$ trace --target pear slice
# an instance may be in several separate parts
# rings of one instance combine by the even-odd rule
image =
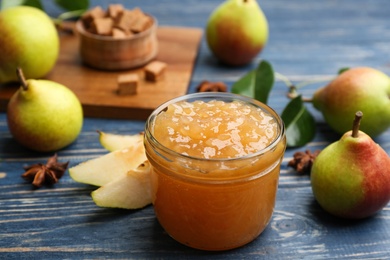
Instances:
[[[113,151],[122,149],[133,146],[135,144],[143,141],[143,134],[142,132],[137,134],[131,135],[121,135],[117,134],[107,133],[100,131],[98,131],[99,135],[99,139],[100,143],[103,147],[109,151]]]
[[[151,204],[152,200],[151,195],[151,181],[150,177],[151,171],[150,163],[147,160],[136,168],[128,172],[127,174],[120,177],[99,188],[91,193],[92,198],[96,205],[100,207],[131,209],[139,209]]]
[[[147,159],[143,142],[136,142],[133,146],[123,149],[114,151],[102,156],[81,163],[69,169],[69,173],[72,179],[78,182],[99,186],[105,185],[113,180],[126,175],[128,171],[136,168]]]

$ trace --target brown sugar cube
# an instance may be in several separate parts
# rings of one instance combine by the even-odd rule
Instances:
[[[99,6],[97,6],[93,8],[84,13],[81,18],[83,20],[88,20],[92,21],[93,19],[105,17],[106,14],[104,10]]]
[[[130,30],[134,33],[139,33],[146,30],[152,23],[152,21],[150,17],[146,15],[143,15],[139,17],[131,27]]]
[[[130,29],[135,22],[142,13],[142,11],[138,8],[139,9],[136,8],[132,10],[125,10],[119,15],[117,20],[115,26],[125,31],[130,31]]]
[[[127,37],[126,31],[125,33],[123,30],[122,30],[118,28],[113,28],[112,30],[112,34],[113,38],[118,39],[122,39]]]
[[[127,31],[129,27],[132,23],[133,22],[133,18],[129,10],[124,10],[118,17],[115,23],[115,27],[116,27],[124,31]]]
[[[154,81],[154,82],[162,78],[164,74],[167,64],[163,62],[159,61],[153,61],[146,65],[144,69],[145,73],[145,79],[149,81]]]
[[[103,17],[105,18],[98,18],[93,20],[92,25],[92,31],[97,34],[102,35],[112,35],[113,21],[112,19],[108,17]]]
[[[137,93],[137,89],[139,81],[139,78],[137,74],[131,73],[133,74],[123,74],[118,76],[118,94],[121,95],[134,95]]]
[[[121,13],[123,12],[124,8],[122,4],[109,4],[107,12],[109,17],[110,17],[114,20],[116,20]]]
[[[138,17],[145,15],[144,14],[142,10],[138,7],[136,7],[130,11],[132,15],[136,17],[138,20]]]
[[[101,18],[105,17],[106,14],[104,10],[100,6],[96,6],[88,11],[84,14],[82,15],[81,19],[83,22],[84,27],[88,30],[90,27],[94,19]]]

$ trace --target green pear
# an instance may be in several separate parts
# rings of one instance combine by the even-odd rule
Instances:
[[[21,144],[33,150],[42,152],[55,151],[60,149],[72,143],[78,136],[82,128],[83,120],[83,112],[81,103],[73,92],[66,87],[58,83],[47,80],[24,80],[23,75],[19,69],[18,74],[21,82],[21,86],[13,95],[9,101],[7,108],[7,120],[9,129],[14,138]]]
[[[213,54],[222,62],[228,65],[237,66],[244,65],[252,61],[253,58],[260,53],[267,43],[268,37],[268,23],[264,14],[256,0],[227,0],[216,8],[212,13],[207,23],[206,32],[206,37],[208,45]]]
[[[358,111],[354,124],[353,130],[345,133],[340,140],[331,144],[324,149],[320,153],[314,161],[311,171],[311,183],[314,196],[322,208],[328,212],[336,216],[346,218],[356,219],[368,217],[376,213],[386,206],[390,200],[390,159],[386,152],[366,134],[358,129],[362,113]]]
[[[41,78],[47,74],[54,66],[59,54],[59,37],[55,27],[49,16],[39,9],[32,7],[22,6],[8,8],[0,12],[0,83],[4,83],[16,81],[15,68],[19,67],[23,68],[26,78]]]
[[[325,120],[330,126],[333,129],[341,135],[350,129],[349,122],[344,119],[353,117],[354,113],[359,110],[365,114],[365,119],[362,123],[361,130],[372,137],[374,137],[380,134],[390,127],[390,78],[385,74],[375,69],[367,67],[360,67],[356,68],[352,68],[340,74],[326,86],[319,89],[314,93],[313,100],[314,107],[321,111]]]

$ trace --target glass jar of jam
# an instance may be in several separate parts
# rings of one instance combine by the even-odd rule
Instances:
[[[152,166],[152,194],[154,210],[159,222],[169,235],[179,242],[191,247],[204,250],[228,250],[247,244],[259,236],[271,219],[275,203],[281,163],[286,146],[284,125],[278,114],[265,104],[244,96],[228,93],[195,93],[176,98],[161,105],[148,118],[145,128],[145,141],[146,155]]]

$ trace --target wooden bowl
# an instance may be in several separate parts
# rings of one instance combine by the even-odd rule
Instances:
[[[94,68],[105,70],[122,70],[136,68],[144,65],[156,57],[158,50],[158,43],[156,34],[157,26],[157,20],[153,17],[149,15],[152,19],[153,23],[148,29],[140,33],[119,39],[108,36],[102,36],[86,31],[81,20],[76,22],[76,29],[79,35],[79,47],[81,59],[85,64]]]

